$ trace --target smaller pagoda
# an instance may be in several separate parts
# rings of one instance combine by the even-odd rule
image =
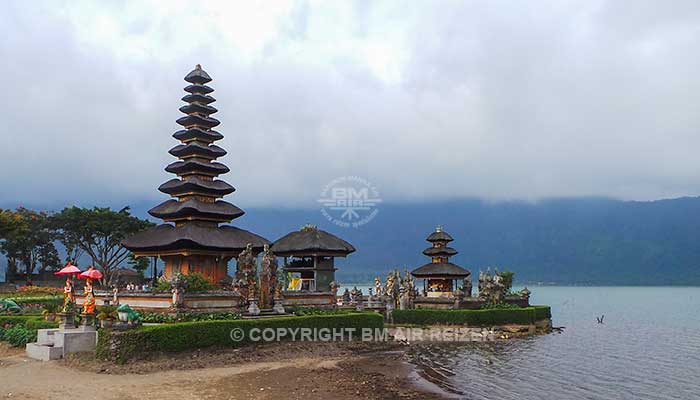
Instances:
[[[424,250],[423,254],[431,258],[431,262],[420,267],[411,272],[414,277],[423,280],[424,287],[423,292],[428,297],[452,297],[454,292],[457,288],[456,283],[457,281],[471,278],[471,272],[456,264],[449,262],[449,258],[459,253],[453,248],[447,245],[454,240],[448,233],[443,230],[442,226],[437,226],[435,232],[429,235],[426,240],[431,243],[432,246]]]

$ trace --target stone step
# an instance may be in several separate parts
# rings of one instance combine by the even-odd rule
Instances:
[[[55,343],[55,335],[60,329],[40,329],[37,333],[37,344],[45,346],[53,346]]]
[[[26,346],[26,353],[28,357],[39,360],[43,361],[47,361],[61,359],[63,356],[63,347],[58,347],[46,345],[41,345],[37,343],[27,343]]]

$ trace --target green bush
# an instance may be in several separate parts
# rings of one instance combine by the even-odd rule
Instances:
[[[179,313],[175,315],[164,313],[160,313],[137,311],[139,313],[141,322],[148,323],[165,323],[188,322],[204,321],[223,320],[233,320],[240,319],[240,314],[235,312],[196,313],[188,312]]]
[[[528,325],[540,320],[551,317],[550,306],[532,306],[525,308],[510,308],[492,309],[464,310],[442,310],[426,309],[404,310],[394,310],[392,314],[394,323],[401,324],[432,325],[438,325],[442,324],[453,325],[482,326],[488,326],[510,324],[519,324]]]
[[[289,310],[293,314],[298,316],[317,315],[335,315],[352,313],[358,311],[347,309],[322,309],[311,307],[296,307]]]
[[[142,357],[155,352],[174,352],[215,346],[226,347],[237,347],[249,342],[249,333],[251,329],[282,328],[290,329],[303,328],[327,329],[352,328],[358,330],[354,335],[359,336],[361,328],[383,329],[383,317],[376,313],[354,313],[356,314],[326,315],[221,321],[190,322],[145,326],[132,330],[120,332],[102,329],[98,336],[97,357],[122,363],[136,357]],[[244,333],[242,341],[234,341],[231,337],[231,331],[236,328],[241,329]]]
[[[28,343],[36,341],[37,331],[28,329],[21,325],[16,325],[2,331],[2,340],[7,342],[11,345],[15,347],[19,347],[24,346]]]
[[[63,297],[59,296],[40,296],[36,297],[22,297],[10,298],[14,301],[22,308],[27,307],[35,307],[44,308],[51,305],[51,304],[62,305],[63,301]]]
[[[0,316],[0,340],[8,342],[13,346],[23,346],[27,343],[35,341],[38,329],[43,329],[56,328],[59,323],[45,321],[41,316]]]
[[[182,276],[186,283],[186,293],[199,293],[216,290],[217,286],[211,282],[203,275],[199,273],[190,273]],[[159,292],[170,292],[172,288],[171,284],[168,280],[160,279],[154,287],[154,291]]]

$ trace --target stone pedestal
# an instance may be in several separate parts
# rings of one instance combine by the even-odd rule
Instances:
[[[285,314],[286,312],[283,306],[281,299],[275,299],[273,309],[274,312],[278,314]]]
[[[59,318],[59,328],[62,329],[71,329],[75,328],[75,314],[73,313],[60,313],[58,314]]]
[[[249,302],[248,313],[251,315],[258,315],[260,314],[260,310],[257,304],[257,300],[255,299],[250,299]]]
[[[94,330],[95,324],[95,314],[91,313],[92,314],[87,314],[81,313],[82,320],[81,321],[81,327],[91,327],[93,331]]]

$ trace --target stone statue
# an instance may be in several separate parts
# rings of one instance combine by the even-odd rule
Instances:
[[[464,296],[467,297],[471,297],[472,295],[472,286],[471,275],[468,276],[463,279],[463,288]]]
[[[480,272],[480,281],[479,298],[486,301],[489,304],[500,304],[504,302],[507,289],[503,278],[495,268],[494,275],[491,275],[489,267],[485,275]]]
[[[398,271],[392,271],[388,274],[384,291],[385,296],[396,306],[398,303],[398,294],[399,288],[397,280]]]
[[[182,274],[178,273],[172,281],[171,283],[172,289],[171,288],[172,296],[172,308],[184,308],[184,297],[187,285],[187,282]]]
[[[338,286],[338,285],[336,281],[332,281],[329,285],[329,288],[335,300],[337,298]]]
[[[410,308],[410,300],[408,292],[404,286],[399,287],[399,306],[400,310],[406,310]]]
[[[92,279],[88,278],[86,282],[84,291],[85,297],[82,314],[95,314],[96,303],[95,296],[92,284]]]
[[[478,281],[478,282],[477,288],[480,295],[483,290],[484,286],[484,275],[483,271],[479,270]]]
[[[66,283],[64,289],[64,301],[62,311],[64,313],[73,312],[75,302],[72,283],[72,279],[70,276],[66,279]]]
[[[235,280],[237,280],[240,286],[241,295],[246,299],[250,298],[249,289],[257,283],[256,270],[256,262],[255,257],[253,254],[252,244],[248,243],[243,251],[239,255],[237,259],[237,268],[235,276]]]
[[[529,300],[529,299],[531,292],[527,289],[529,288],[525,287],[520,291],[520,295],[525,298]]]
[[[271,250],[270,251],[269,245],[265,244],[261,264],[260,293],[261,308],[269,308],[272,304],[272,300],[277,282],[277,273],[278,263],[277,258]]]
[[[342,296],[343,304],[349,304],[351,301],[351,294],[348,288],[345,288],[345,290]]]
[[[351,297],[351,303],[356,305],[359,298],[362,294],[362,292],[355,286],[350,293]]]
[[[381,297],[382,293],[382,285],[381,281],[379,277],[375,277],[374,282],[376,292],[376,296]]]
[[[412,308],[414,300],[418,293],[418,289],[417,289],[414,277],[410,274],[408,270],[405,270],[405,279],[404,279],[406,287],[406,291],[408,295],[410,302],[410,308]]]
[[[351,292],[352,296],[352,301],[355,306],[357,311],[363,311],[364,307],[363,302],[363,295],[361,290],[360,290],[355,286]]]

